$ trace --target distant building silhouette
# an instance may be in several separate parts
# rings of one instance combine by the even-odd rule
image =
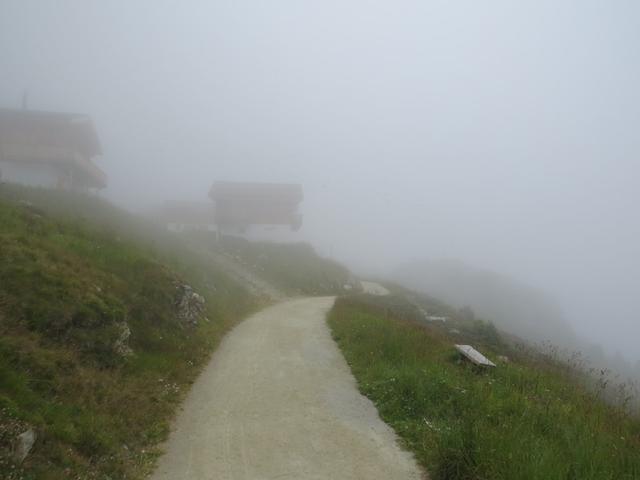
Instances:
[[[214,220],[219,229],[232,229],[243,230],[254,225],[288,226],[295,232],[302,226],[302,216],[298,211],[298,207],[303,199],[302,186],[297,184],[254,183],[234,182],[215,182],[209,191],[209,197],[214,201],[215,207]]]
[[[93,163],[93,159],[102,153],[100,144],[91,117],[79,114],[8,109],[0,109],[0,166],[3,181],[39,186],[84,190],[105,188],[107,184],[107,175]]]

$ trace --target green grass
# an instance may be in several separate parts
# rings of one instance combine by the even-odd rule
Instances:
[[[0,189],[0,478],[50,479],[83,478],[142,478],[159,452],[155,446],[166,437],[173,413],[222,336],[258,304],[244,289],[180,244],[178,240],[93,197],[2,185]],[[187,326],[177,320],[175,302],[179,285],[187,283],[206,298],[206,312],[196,328]],[[21,466],[13,464],[10,446],[16,434],[32,426],[39,435],[32,453]],[[129,345],[135,353],[127,358],[117,354],[112,347],[120,335],[125,321],[131,330]]]
[[[350,283],[352,276],[347,268],[334,261],[318,255],[310,245],[305,243],[280,243],[249,241],[239,237],[226,236],[221,240],[215,240],[212,234],[200,233],[193,236],[215,251],[230,255],[240,260],[246,268],[255,272],[258,276],[289,295],[332,295],[344,293],[344,284]]]
[[[485,339],[483,351],[490,356],[508,351],[513,360],[488,371],[480,371],[460,361],[452,346],[452,342],[442,330],[408,320],[396,313],[398,309],[387,308],[364,297],[339,299],[329,317],[329,325],[358,382],[360,390],[376,404],[382,418],[395,429],[407,447],[435,480],[466,479],[581,479],[640,479],[640,422],[620,409],[606,404],[569,375],[569,369],[550,361],[544,362],[510,350],[494,338]]]

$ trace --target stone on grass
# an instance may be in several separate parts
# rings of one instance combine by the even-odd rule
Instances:
[[[199,320],[203,314],[205,309],[205,299],[193,290],[191,286],[185,284],[178,286],[178,294],[176,300],[176,306],[178,319],[187,325],[194,326],[198,325]]]
[[[132,355],[133,351],[128,344],[128,341],[131,335],[131,331],[127,322],[123,322],[119,324],[120,331],[120,335],[113,345],[113,348],[116,353],[117,354],[124,357]]]
[[[16,440],[14,452],[14,456],[18,463],[22,463],[28,455],[33,447],[37,437],[36,433],[33,429],[29,429],[18,436]]]
[[[469,345],[460,345],[456,344],[455,347],[457,351],[463,355],[467,360],[476,365],[486,367],[495,367],[496,365],[473,347]]]

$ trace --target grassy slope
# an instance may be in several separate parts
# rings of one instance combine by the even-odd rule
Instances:
[[[469,305],[480,315],[493,320],[497,327],[536,342],[553,340],[564,345],[574,345],[576,340],[575,335],[554,299],[546,293],[507,276],[473,267],[456,260],[442,260],[438,261],[416,261],[397,269],[392,275],[400,283],[416,290],[429,293],[444,301],[458,306]]]
[[[622,410],[606,405],[576,383],[562,366],[508,350],[514,361],[483,373],[458,362],[450,340],[441,328],[434,328],[411,321],[399,308],[361,297],[340,299],[328,319],[334,336],[343,351],[363,393],[374,401],[383,419],[393,427],[435,479],[625,479],[640,478],[640,421],[628,417]],[[488,353],[495,354],[508,348],[480,327],[469,331]]]
[[[166,435],[171,415],[222,335],[255,305],[243,288],[181,249],[175,241],[141,224],[138,220],[94,198],[0,185],[0,478],[138,478],[148,469],[157,451],[152,447]],[[196,329],[183,326],[175,317],[176,286],[186,282],[206,298],[206,315],[211,321],[201,321]],[[9,454],[13,437],[29,425],[35,427],[39,436],[36,446],[20,469],[11,463]],[[131,329],[130,345],[135,355],[125,358],[114,353],[112,346],[122,330],[118,325],[125,320]],[[19,205],[15,200],[26,197],[32,205]]]
[[[267,242],[252,242],[236,237],[226,237],[220,241],[213,240],[213,234],[199,234],[199,239],[218,252],[230,255],[240,260],[246,268],[253,271],[262,278],[282,291],[290,295],[332,295],[344,292],[344,285],[350,282],[351,275],[348,269],[336,262],[319,256],[310,245],[303,243],[280,244]]]

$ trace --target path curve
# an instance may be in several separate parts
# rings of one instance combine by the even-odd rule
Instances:
[[[397,446],[395,433],[381,421],[373,404],[359,393],[348,366],[331,337],[325,318],[333,303],[332,297],[289,300],[268,308],[244,321],[227,335],[186,399],[152,480],[188,480],[329,479],[406,480],[421,479],[422,475],[412,455]]]

